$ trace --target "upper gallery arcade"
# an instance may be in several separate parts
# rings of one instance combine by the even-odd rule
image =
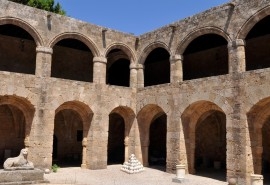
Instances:
[[[146,166],[160,165],[169,172],[173,172],[177,163],[185,164],[187,173],[198,173],[214,166],[214,162],[219,162],[224,178],[237,177],[239,184],[248,184],[251,173],[270,175],[270,145],[269,141],[270,123],[270,86],[270,2],[266,0],[239,0],[230,2],[139,36],[124,33],[4,0],[0,0],[0,140],[0,162],[8,156],[16,156],[21,148],[29,147],[31,160],[40,168],[48,168],[54,162],[66,165],[75,165],[90,169],[101,169],[115,163],[122,163],[133,153]]]

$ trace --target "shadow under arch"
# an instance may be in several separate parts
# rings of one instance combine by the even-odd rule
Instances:
[[[176,54],[179,55],[183,55],[185,51],[188,46],[192,41],[200,36],[208,34],[215,34],[220,36],[224,38],[228,43],[231,42],[231,39],[228,33],[221,29],[216,27],[209,26],[207,27],[203,27],[193,31],[186,36],[178,45],[177,49],[176,50]]]
[[[189,105],[184,111],[181,117],[185,142],[186,153],[188,166],[188,172],[192,174],[196,174],[195,165],[196,161],[195,160],[196,138],[196,130],[198,127],[198,123],[203,123],[201,122],[207,119],[207,117],[208,117],[216,113],[221,114],[225,122],[223,126],[223,133],[224,131],[225,129],[225,133],[222,134],[225,139],[225,143],[226,141],[226,116],[224,112],[219,106],[212,102],[204,100],[200,100]],[[225,154],[226,152],[226,146],[222,146],[225,147]]]
[[[107,163],[110,164],[119,164],[117,163],[123,164],[123,162],[128,161],[129,155],[129,149],[130,131],[134,121],[135,117],[134,111],[129,107],[125,106],[118,106],[111,111],[109,115],[108,142],[107,154],[108,156]]]
[[[6,95],[4,96],[0,96],[0,105],[13,105],[13,106],[18,108],[23,114],[25,118],[26,125],[25,126],[25,141],[28,141],[31,130],[33,118],[34,117],[35,109],[33,105],[32,105],[30,101],[25,98],[13,95]]]
[[[156,161],[157,160],[162,160],[162,166],[166,164],[166,147],[167,143],[166,139],[167,131],[167,116],[163,109],[159,106],[155,104],[149,104],[145,106],[138,112],[137,117],[138,124],[140,135],[141,146],[142,156],[143,165],[145,166],[149,166],[151,151],[148,150],[150,149],[152,144],[150,140],[151,136],[151,127],[152,125],[156,125],[156,121],[160,118],[163,118],[161,119],[161,123],[163,126],[163,133],[165,134],[160,134],[159,136],[162,140],[160,144],[165,153],[165,156],[157,156],[159,157],[154,156]],[[159,152],[161,151],[156,151]]]
[[[145,64],[144,63],[147,57],[150,53],[151,52],[155,49],[160,48],[161,48],[165,49],[171,56],[171,52],[168,46],[166,46],[168,45],[162,42],[155,42],[153,43],[152,43],[146,46],[141,53],[138,61],[140,61],[137,63],[141,64]]]
[[[42,37],[40,35],[37,30],[28,23],[27,22],[17,18],[11,17],[2,17],[4,18],[0,18],[0,25],[11,24],[19,27],[23,29],[29,33],[31,35],[35,42],[37,46],[41,46],[45,44],[44,43]]]
[[[263,134],[263,129],[266,124],[270,125],[269,124],[270,114],[270,97],[269,97],[262,99],[252,106],[250,110],[248,111],[247,116],[248,126],[250,138],[252,155],[253,161],[253,173],[256,174],[263,174],[264,172],[264,165],[263,152],[265,152],[263,144],[263,139],[264,141]],[[269,163],[267,164],[270,165],[270,158],[269,161],[264,161]],[[270,167],[269,165],[268,168]]]
[[[49,47],[52,48],[60,41],[66,39],[73,39],[78,40],[85,44],[90,50],[93,54],[95,58],[96,57],[100,56],[100,50],[99,52],[98,48],[94,42],[84,35],[76,32],[68,32],[55,36],[57,37],[53,38],[49,44]]]
[[[246,21],[241,27],[238,32],[236,36],[237,39],[245,39],[248,34],[253,27],[260,21],[267,16],[270,15],[270,6],[267,6],[258,11],[250,17]]]
[[[105,52],[105,56],[107,56],[111,51],[115,49],[119,49],[123,51],[128,57],[128,58],[130,61],[130,63],[134,63],[136,60],[135,54],[134,53],[130,47],[122,43],[113,43],[115,44],[110,44],[112,45],[108,46]]]
[[[135,56],[132,50],[127,45],[120,43],[114,43],[107,48],[105,52],[105,55],[107,59],[106,72],[106,84],[113,85],[129,87],[130,85],[130,67],[131,65],[135,65]]]
[[[57,114],[63,111],[64,112],[69,110],[74,112],[76,116],[77,114],[82,122],[82,133],[78,133],[78,129],[77,132],[77,142],[81,142],[82,146],[82,161],[81,166],[82,168],[86,168],[88,167],[87,164],[89,164],[89,161],[87,161],[87,147],[88,145],[87,140],[89,133],[90,128],[92,119],[93,117],[93,112],[88,105],[82,102],[78,101],[69,101],[60,105],[55,111],[55,122]],[[80,158],[76,153],[76,156],[70,156],[68,157],[73,157]],[[57,138],[57,144],[61,143],[60,142],[59,138]],[[74,130],[75,126],[74,126],[69,127]],[[56,125],[56,121],[54,124],[54,128]],[[57,151],[58,152],[59,152],[58,148]]]

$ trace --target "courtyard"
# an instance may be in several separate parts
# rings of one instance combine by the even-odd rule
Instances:
[[[120,170],[121,165],[108,165],[107,169],[97,170],[92,170],[82,169],[78,167],[61,168],[55,173],[45,174],[45,179],[49,180],[51,184],[67,184],[90,185],[138,185],[136,184],[145,185],[176,185],[180,183],[171,182],[173,181],[171,180],[177,176],[175,174],[167,173],[161,170],[153,168],[145,168],[145,171],[137,174],[128,174]],[[190,174],[186,175],[185,182],[180,184],[187,185],[227,185],[225,179],[220,179],[219,173],[215,174],[216,179],[201,176],[191,175]]]

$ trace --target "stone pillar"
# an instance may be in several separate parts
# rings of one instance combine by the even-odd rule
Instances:
[[[144,86],[144,66],[142,64],[138,64],[137,67],[137,71],[138,75],[137,73],[138,77],[138,82],[137,80],[138,86],[136,87],[140,88],[143,88]]]
[[[129,86],[133,88],[137,88],[138,80],[137,73],[138,75],[137,71],[138,69],[136,64],[132,62],[130,65],[130,84]]]
[[[241,73],[246,71],[246,67],[245,52],[245,41],[241,39],[238,39],[228,44],[229,60],[229,72],[230,74],[235,73]]]
[[[82,141],[82,145],[83,149],[82,154],[82,162],[81,167],[82,169],[86,169],[87,167],[86,163],[87,151],[87,147],[86,149],[87,143],[87,139],[85,136]]]
[[[129,138],[127,135],[124,140],[125,150],[125,162],[127,162],[129,158]]]
[[[106,70],[107,58],[103,57],[94,57],[93,60],[93,82],[96,83],[102,84],[106,84]]]
[[[38,77],[50,77],[51,73],[51,69],[52,57],[53,52],[52,48],[40,46],[37,46],[36,51],[36,66],[35,75]]]
[[[30,142],[29,135],[27,135],[24,140],[24,144],[25,148],[29,148],[30,146]]]
[[[183,72],[182,68],[183,56],[181,55],[173,55],[175,56],[171,56],[170,59],[171,68],[170,71],[171,71],[170,80],[171,83],[177,83],[183,81]]]
[[[142,152],[143,166],[148,167],[149,165],[148,157],[149,153],[148,155],[149,147],[149,143],[150,145],[149,141],[148,139],[148,141],[143,143],[142,146]]]

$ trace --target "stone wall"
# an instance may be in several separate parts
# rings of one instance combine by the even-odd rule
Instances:
[[[268,137],[265,133],[269,119],[270,90],[269,85],[270,71],[267,65],[260,69],[246,70],[246,57],[250,61],[256,61],[259,54],[267,62],[269,57],[264,40],[268,41],[270,30],[265,37],[250,40],[245,49],[245,39],[251,29],[261,20],[270,15],[269,0],[240,0],[231,2],[176,22],[140,36],[136,36],[83,22],[75,19],[24,6],[4,0],[0,0],[1,7],[0,16],[0,66],[5,66],[0,70],[0,118],[3,125],[0,126],[1,138],[10,127],[4,124],[14,123],[15,130],[24,122],[24,136],[13,142],[12,151],[17,151],[23,143],[30,151],[30,158],[39,168],[49,168],[53,161],[53,137],[62,127],[68,131],[60,134],[59,143],[67,135],[75,139],[78,130],[82,130],[82,141],[73,140],[70,146],[75,146],[70,150],[81,158],[81,168],[100,169],[107,167],[108,157],[108,136],[110,122],[117,124],[117,119],[109,119],[109,115],[115,114],[123,118],[125,126],[124,137],[125,161],[132,152],[146,166],[150,163],[149,158],[153,154],[151,148],[163,150],[164,144],[159,145],[150,142],[164,142],[166,146],[166,171],[174,172],[176,163],[186,164],[188,173],[196,173],[198,161],[205,159],[215,160],[212,153],[215,149],[209,147],[212,141],[206,139],[204,144],[197,139],[207,137],[222,138],[214,145],[220,148],[220,158],[226,171],[226,178],[237,177],[238,184],[249,184],[250,173],[264,173],[263,167],[270,159],[264,156],[269,152]],[[151,63],[158,69],[170,68],[170,82],[144,87],[144,63],[151,52],[161,48],[168,52],[169,56],[161,59],[168,64]],[[128,87],[106,84],[108,68],[119,59],[130,62],[130,73]],[[185,49],[197,38],[209,34],[214,34],[226,40],[227,46],[202,51],[185,57]],[[27,55],[15,58],[21,51],[22,45],[20,37],[10,38],[1,31],[2,25],[12,25],[22,29],[29,33],[33,42],[24,41],[24,51]],[[89,48],[90,52],[80,51],[59,46],[59,42],[66,39],[74,39]],[[221,71],[214,75],[210,72],[206,75],[185,79],[182,75],[202,70],[193,60],[204,62],[201,66],[208,66],[210,71]],[[166,134],[161,130],[160,140],[155,141],[150,136],[158,133],[151,131],[151,124],[166,125]],[[8,67],[15,67],[18,59],[27,64],[19,67],[22,71],[15,70],[5,67],[6,63],[13,59],[17,60]],[[209,59],[221,61],[223,65],[209,66],[205,64]],[[3,158],[3,151],[8,148],[3,141],[0,145],[0,157]],[[36,47],[34,73],[29,62],[34,59],[33,51]],[[65,59],[76,63],[64,67]],[[193,63],[186,69],[182,64],[188,61]],[[67,148],[69,144],[63,144],[59,149]],[[56,116],[65,113],[65,119]],[[224,130],[226,130],[226,145],[224,141]],[[73,112],[77,119],[71,119]],[[206,145],[209,151],[199,145]],[[222,55],[215,55],[221,51]],[[63,124],[58,128],[56,124]],[[67,129],[76,123],[73,128]],[[109,143],[114,145],[115,140]],[[255,54],[250,57],[251,52]]]

